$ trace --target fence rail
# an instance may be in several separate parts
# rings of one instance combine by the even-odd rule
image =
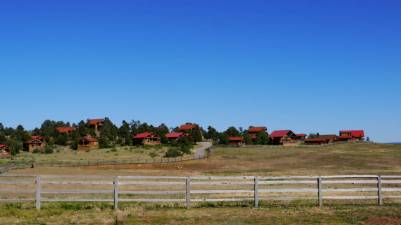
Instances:
[[[359,175],[319,176],[277,177],[231,176],[197,176],[189,177],[167,176],[73,176],[43,175],[39,176],[19,175],[0,175],[0,202],[34,202],[37,209],[41,208],[42,203],[47,202],[109,202],[114,204],[115,209],[118,209],[120,203],[127,202],[162,203],[181,203],[189,207],[194,203],[205,202],[253,202],[254,207],[258,207],[260,202],[275,201],[304,200],[303,199],[315,200],[320,207],[328,200],[375,200],[378,205],[382,205],[384,199],[395,201],[401,199],[401,176]]]

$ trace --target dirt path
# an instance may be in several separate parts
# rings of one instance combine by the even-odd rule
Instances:
[[[195,149],[195,152],[194,157],[197,158],[202,158],[206,157],[207,151],[209,149],[212,147],[212,143],[210,142],[199,142],[197,143],[201,145],[198,149]]]

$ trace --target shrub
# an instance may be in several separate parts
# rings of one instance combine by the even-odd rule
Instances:
[[[44,152],[46,154],[50,154],[54,152],[53,147],[52,147],[48,145],[48,146],[45,147]]]
[[[41,152],[41,150],[36,148],[34,149],[33,149],[32,153],[35,153],[36,154]]]
[[[171,148],[165,153],[165,157],[171,158],[178,157],[183,155],[183,152],[176,148]]]

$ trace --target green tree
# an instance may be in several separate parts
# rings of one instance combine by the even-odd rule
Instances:
[[[192,131],[191,129],[190,135],[192,138],[194,142],[201,142],[203,138],[202,139],[202,134],[200,129],[193,129]]]
[[[118,134],[118,128],[114,125],[110,119],[106,117],[104,121],[103,125],[100,131],[99,144],[101,148],[108,148],[115,145]]]
[[[120,142],[120,144],[125,145],[132,145],[132,140],[131,129],[129,123],[128,123],[124,120],[118,131],[118,135]]]
[[[241,133],[234,127],[230,127],[225,131],[225,135],[226,134],[229,136],[241,136]]]
[[[220,133],[219,136],[219,144],[226,145],[229,143],[228,137],[230,137],[225,133]]]
[[[246,145],[250,145],[253,144],[253,141],[250,135],[248,134],[244,134],[244,141]]]
[[[217,143],[219,138],[219,132],[214,128],[210,126],[208,126],[206,134],[206,137],[204,138],[211,139],[213,140],[213,142]]]
[[[256,134],[256,144],[263,145],[267,145],[269,142],[268,136],[266,132],[260,132]]]

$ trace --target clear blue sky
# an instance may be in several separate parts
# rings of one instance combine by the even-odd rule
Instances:
[[[59,1],[47,0],[5,0],[0,2],[0,66],[1,98],[0,121],[7,126],[22,124],[30,130],[47,118],[77,122],[82,119],[107,116],[117,123],[133,119],[158,124],[165,121],[171,127],[190,120],[205,126],[210,124],[221,130],[231,126],[265,125],[270,129],[292,129],[297,132],[337,133],[341,129],[364,129],[373,140],[386,142],[401,141],[401,2],[397,0],[338,0],[334,1],[308,0],[245,1],[139,0],[126,1],[78,0]]]

